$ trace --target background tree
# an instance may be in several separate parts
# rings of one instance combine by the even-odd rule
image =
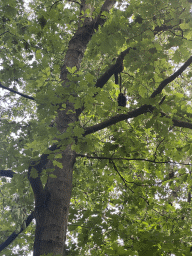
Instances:
[[[156,0],[138,1],[93,0],[71,1],[33,1],[29,4],[15,0],[0,1],[1,75],[0,162],[1,186],[0,251],[5,255],[25,255],[32,250],[35,256],[46,255],[189,255],[191,250],[191,188],[192,184],[191,173],[192,110],[191,105],[191,61],[192,35],[191,6],[190,1],[183,0],[161,1]],[[121,82],[121,93],[125,93],[127,101],[126,107],[118,106],[117,101]],[[69,231],[67,243],[65,248],[67,227]]]

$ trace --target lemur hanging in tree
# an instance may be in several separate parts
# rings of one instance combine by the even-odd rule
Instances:
[[[121,73],[120,76],[120,82],[119,86],[120,88],[120,92],[117,99],[118,105],[119,106],[125,107],[126,105],[126,101],[127,101],[126,97],[121,91]]]
[[[119,65],[115,73],[114,72],[115,80],[115,84],[119,85],[117,84],[119,84],[120,92],[117,99],[118,105],[119,106],[125,107],[126,105],[126,97],[121,91],[122,87],[121,89],[122,86],[121,81],[121,73],[123,70],[123,62],[122,60],[119,64]],[[118,83],[118,73],[120,78],[119,80],[120,80]]]

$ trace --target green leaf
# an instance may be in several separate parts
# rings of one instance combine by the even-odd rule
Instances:
[[[57,166],[62,169],[63,167],[62,163],[59,162],[55,160],[53,160],[53,165],[56,166]]]

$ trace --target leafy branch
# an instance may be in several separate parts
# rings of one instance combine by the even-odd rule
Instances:
[[[134,191],[128,187],[127,183],[128,183],[126,180],[121,174],[118,170],[114,162],[112,161],[110,161],[112,164],[114,168],[114,169],[117,173],[123,182],[126,188],[129,189],[133,194],[134,192]],[[144,199],[144,200],[149,206],[149,201],[145,198],[142,196],[138,196],[143,199]]]
[[[162,81],[158,87],[152,94],[150,97],[153,98],[159,94],[160,94],[167,84],[168,84],[174,80],[180,75],[181,75],[184,70],[192,63],[192,55],[181,67],[180,69],[179,69],[173,74],[169,77]]]
[[[35,215],[34,210],[27,218],[23,223],[21,227],[19,232],[14,231],[7,239],[6,241],[1,244],[0,245],[0,252],[4,249],[11,243],[15,240],[18,235],[26,229],[35,217]]]

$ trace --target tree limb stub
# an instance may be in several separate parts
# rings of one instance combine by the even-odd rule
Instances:
[[[35,100],[35,98],[24,94],[16,91],[3,85],[0,83],[0,87],[7,90],[11,92],[19,95],[23,97],[31,100]]]
[[[7,177],[12,178],[15,173],[11,170],[0,170],[0,176],[3,177]]]

